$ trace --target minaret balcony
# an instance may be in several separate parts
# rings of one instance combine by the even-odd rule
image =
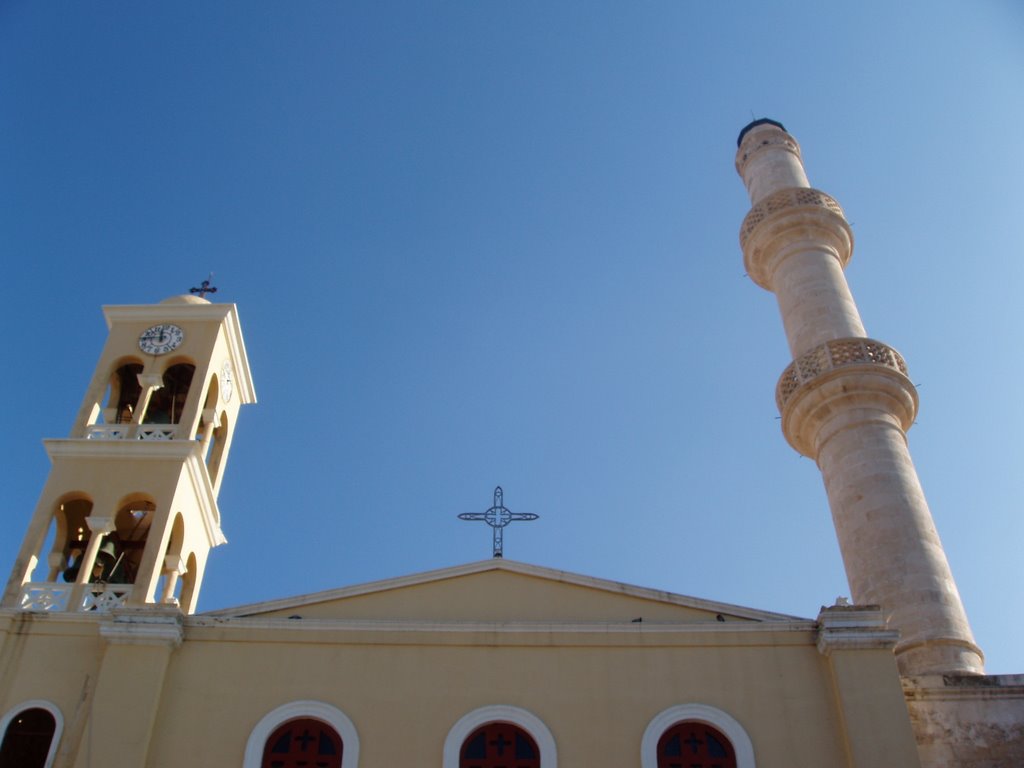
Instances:
[[[908,377],[906,363],[900,354],[884,343],[869,338],[856,337],[830,340],[813,348],[793,361],[782,374],[776,388],[776,402],[782,417],[783,432],[790,445],[803,455],[817,459],[819,448],[832,434],[850,424],[850,419],[857,421],[880,419],[899,425],[904,432],[910,428],[917,413],[918,401],[916,389]]]
[[[55,582],[32,582],[22,585],[18,606],[20,610],[29,611],[64,612],[85,612],[108,613],[113,609],[125,606],[133,590],[133,584],[106,584],[102,583],[78,584],[66,584]]]
[[[174,424],[104,424],[90,424],[86,429],[86,438],[93,440],[113,440],[134,439],[156,441],[172,440],[178,438],[180,425]]]
[[[831,340],[812,349],[795,360],[785,370],[777,383],[776,392],[776,401],[779,411],[783,411],[787,402],[802,386],[838,368],[854,365],[883,366],[907,376],[907,367],[903,358],[896,350],[881,342],[867,338],[846,338]]]

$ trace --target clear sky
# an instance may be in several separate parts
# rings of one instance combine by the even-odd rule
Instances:
[[[736,233],[750,203],[733,165],[736,133],[755,116],[780,119],[801,143],[809,177],[843,204],[858,240],[847,275],[869,333],[903,352],[923,402],[910,445],[989,672],[1024,672],[1021,343],[1024,6],[1013,0],[836,3],[560,2],[7,2],[0,4],[0,236],[4,267],[4,497],[0,561],[11,564],[49,467],[40,439],[66,436],[105,338],[102,304],[150,303],[186,291],[214,271],[218,300],[238,303],[260,403],[242,412],[219,503],[229,544],[212,552],[199,605],[206,610],[449,566],[490,557],[489,529],[455,515],[486,510],[499,483],[509,509],[541,516],[506,529],[506,558],[809,618],[848,590],[820,477],[781,437],[773,387],[790,359],[774,298],[745,277]]]

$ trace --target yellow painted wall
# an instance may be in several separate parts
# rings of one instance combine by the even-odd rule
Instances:
[[[255,724],[272,709],[295,700],[320,700],[343,710],[354,723],[360,737],[362,766],[393,766],[417,760],[440,766],[442,747],[450,727],[471,709],[500,703],[525,708],[541,718],[553,733],[562,765],[637,766],[643,730],[655,715],[674,704],[703,703],[726,711],[742,724],[753,741],[758,767],[915,765],[913,741],[891,650],[845,652],[838,675],[832,669],[838,654],[823,657],[815,647],[816,632],[740,623],[710,629],[705,623],[607,628],[553,623],[547,631],[497,624],[485,629],[339,620],[225,619],[199,616],[185,620],[184,642],[174,650],[170,645],[106,645],[98,629],[112,618],[47,616],[21,623],[5,611],[0,659],[4,711],[25,698],[49,699],[72,721],[88,674],[98,676],[94,721],[81,730],[77,766],[88,767],[80,755],[106,753],[120,726],[147,722],[146,702],[156,702],[151,736],[124,735],[125,748],[148,741],[147,766],[241,765],[246,742]],[[865,725],[872,727],[872,762],[853,761],[846,733],[861,737]],[[165,650],[166,676],[158,667]],[[133,709],[128,718],[118,703]],[[118,765],[105,758],[103,768]]]

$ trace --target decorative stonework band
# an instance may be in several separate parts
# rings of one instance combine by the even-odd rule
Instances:
[[[789,399],[801,386],[834,369],[849,365],[881,365],[907,375],[907,366],[901,355],[889,346],[881,342],[865,338],[845,338],[828,341],[814,348],[798,358],[785,369],[776,387],[776,403],[781,412]]]
[[[783,131],[781,135],[777,132],[759,132],[762,138],[758,141],[745,129],[739,140],[736,162],[736,168],[741,177],[744,175],[744,170],[748,160],[754,155],[767,148],[782,146],[800,158],[801,154],[800,148],[795,140],[788,133],[784,133],[785,129],[781,125],[770,121]]]
[[[845,219],[844,212],[836,200],[824,192],[811,188],[785,188],[777,191],[768,196],[751,208],[741,225],[740,234],[740,246],[745,250],[748,239],[758,225],[773,214],[791,208],[811,207],[825,208]]]

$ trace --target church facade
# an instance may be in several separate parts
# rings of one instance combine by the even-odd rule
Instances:
[[[217,499],[240,406],[256,400],[236,308],[185,295],[155,305],[105,307],[110,333],[69,438],[45,441],[53,465],[0,603],[0,768],[227,765],[249,768],[368,768],[422,761],[445,768],[553,768],[564,765],[632,765],[647,768],[970,766],[991,768],[1024,764],[1024,676],[987,676],[905,444],[918,402],[902,357],[887,344],[867,337],[843,275],[853,239],[838,202],[808,184],[798,145],[778,122],[760,119],[741,132],[736,164],[753,203],[740,231],[745,263],[753,281],[776,294],[794,361],[778,381],[777,398],[787,441],[821,467],[855,601],[802,618],[676,595],[499,559],[199,615],[194,612],[210,549],[224,542]]]

